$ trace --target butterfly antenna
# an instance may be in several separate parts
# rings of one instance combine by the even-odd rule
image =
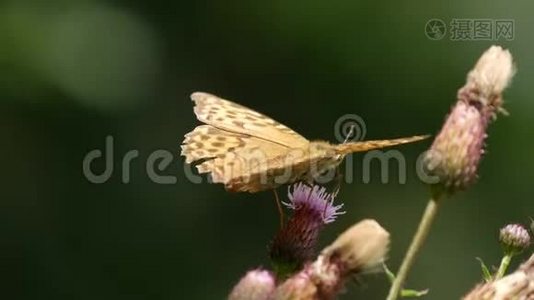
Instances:
[[[351,137],[354,133],[355,125],[351,125],[348,133],[344,140],[343,144],[347,143],[350,139]]]
[[[282,228],[284,224],[285,215],[284,214],[283,208],[280,201],[278,194],[276,189],[273,189],[274,194],[275,198],[275,200],[277,207],[280,219],[280,227]]]
[[[349,131],[344,140],[342,144],[346,144],[350,139],[354,133],[355,127],[355,125],[351,125]],[[338,154],[337,156],[339,160],[343,159],[343,158],[345,154]],[[339,177],[337,177],[339,175],[339,165],[336,170],[336,179],[337,178],[339,179]],[[339,180],[338,182],[338,187],[339,189],[340,182]]]

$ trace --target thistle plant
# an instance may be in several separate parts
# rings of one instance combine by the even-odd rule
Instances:
[[[463,300],[490,300],[505,299],[528,300],[533,299],[534,291],[534,255],[533,255],[513,273],[499,279],[478,285],[465,296],[464,295]]]
[[[526,228],[519,224],[509,224],[500,229],[499,234],[499,241],[503,250],[503,256],[498,269],[493,276],[491,272],[484,262],[478,258],[480,262],[484,279],[486,282],[490,282],[501,279],[505,275],[513,257],[519,254],[529,247],[530,243],[530,236]]]
[[[510,52],[498,46],[492,46],[482,55],[472,70],[468,74],[466,84],[458,91],[457,100],[443,126],[426,155],[424,161],[424,166],[429,173],[439,180],[431,185],[431,196],[421,219],[420,223],[389,292],[387,299],[392,300],[397,299],[411,267],[429,232],[440,205],[444,198],[450,197],[458,191],[467,189],[476,181],[478,167],[483,154],[488,125],[496,118],[498,112],[505,112],[502,106],[503,102],[502,93],[509,83],[515,71]]]
[[[460,190],[466,189],[476,181],[479,163],[484,152],[484,143],[487,136],[486,132],[489,124],[496,119],[497,112],[506,112],[503,108],[502,92],[509,83],[514,73],[511,53],[497,46],[493,46],[484,53],[468,76],[466,84],[458,91],[456,104],[454,105],[441,130],[435,139],[425,158],[425,166],[431,175],[436,176],[439,180],[433,187],[433,195],[446,194],[451,195]]]
[[[527,230],[523,225],[519,224],[510,224],[503,227],[500,231],[499,236],[499,240],[503,248],[505,253],[512,255],[516,255],[520,253],[527,248],[530,244],[530,236]]]
[[[495,276],[495,279],[499,279],[503,277],[513,257],[519,254],[529,247],[530,243],[530,236],[527,230],[522,225],[518,224],[510,224],[500,229],[499,240],[502,246],[504,254],[502,259],[498,270]]]
[[[390,272],[384,263],[389,247],[389,233],[374,220],[365,220],[353,225],[316,256],[315,251],[319,234],[326,224],[333,222],[341,213],[342,204],[334,205],[335,194],[328,193],[324,187],[298,183],[289,188],[288,202],[283,202],[292,212],[288,220],[276,234],[269,247],[269,254],[273,267],[272,271],[260,268],[249,271],[236,285],[228,298],[232,300],[251,299],[278,300],[301,299],[335,299],[351,276],[384,269],[393,282],[386,300],[394,300],[401,296],[423,296],[427,291],[404,290],[403,286],[410,269],[428,234],[440,206],[444,199],[472,186],[477,180],[478,169],[484,150],[488,127],[496,118],[498,113],[504,113],[502,93],[515,73],[511,53],[497,46],[491,46],[480,58],[468,75],[466,83],[458,92],[456,102],[424,158],[424,166],[428,173],[438,180],[430,184],[430,198],[419,225],[397,274]],[[490,298],[503,290],[499,287],[506,284],[508,276],[504,277],[512,257],[524,250],[530,243],[530,237],[526,229],[519,225],[507,225],[500,232],[500,240],[505,254],[496,275],[487,275],[489,283],[474,291],[477,297],[466,296],[470,300],[493,299],[533,299],[529,298]],[[533,263],[529,262],[518,271],[522,280],[527,280],[527,290],[520,295],[531,295],[534,290]],[[505,295],[514,295],[509,285]],[[489,289],[491,294],[485,293]]]
[[[273,263],[273,272],[260,268],[249,271],[235,286],[229,296],[229,300],[256,299],[274,299],[278,300],[295,299],[334,299],[342,290],[346,281],[353,275],[375,271],[379,270],[386,257],[389,247],[389,233],[373,220],[364,220],[352,226],[339,236],[333,243],[326,247],[316,257],[315,250],[318,236],[322,228],[335,220],[337,216],[344,213],[341,209],[343,204],[333,205],[335,194],[327,193],[325,188],[315,185],[311,186],[301,183],[291,186],[288,193],[289,202],[284,203],[292,212],[291,217],[276,235],[269,249],[269,254]]]

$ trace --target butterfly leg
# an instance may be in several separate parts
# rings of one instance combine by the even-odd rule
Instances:
[[[276,188],[273,190],[275,197],[276,204],[278,209],[280,220],[280,227],[282,228],[284,224],[284,219],[285,217],[282,205],[277,192]]]
[[[337,166],[336,169],[336,174],[334,179],[336,183],[334,188],[333,195],[335,196],[337,195],[339,191],[344,177],[339,166]]]

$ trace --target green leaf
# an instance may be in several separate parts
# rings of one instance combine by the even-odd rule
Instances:
[[[486,282],[490,282],[492,280],[492,276],[488,268],[485,264],[482,259],[477,257],[476,259],[480,262],[481,267],[483,276],[483,278]]]
[[[421,291],[409,289],[402,289],[400,295],[403,298],[415,298],[423,296],[428,294],[429,290],[430,289],[421,290]]]
[[[410,289],[402,289],[400,292],[400,297],[403,298],[414,298],[423,296],[429,293],[429,289],[421,290],[421,291]],[[394,281],[396,276],[395,275],[387,266],[384,262],[383,264],[383,268],[386,275],[392,284]]]
[[[383,267],[384,271],[390,282],[391,283],[393,283],[395,279],[395,274],[389,269],[385,263],[383,263]]]

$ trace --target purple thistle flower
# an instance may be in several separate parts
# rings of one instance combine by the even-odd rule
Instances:
[[[315,186],[309,186],[302,183],[298,183],[289,188],[288,197],[290,201],[284,204],[295,212],[292,216],[276,235],[270,247],[270,256],[279,275],[287,275],[299,269],[304,263],[312,258],[319,233],[323,226],[334,221],[337,216],[345,212],[340,211],[343,205],[332,205],[335,195],[327,193],[325,187]]]

